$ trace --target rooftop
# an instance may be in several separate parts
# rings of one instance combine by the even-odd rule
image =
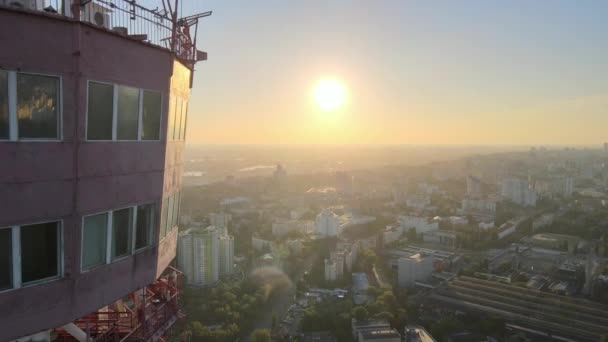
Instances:
[[[51,0],[52,1],[0,2],[0,10],[8,10],[28,14],[39,15],[60,20],[75,21],[142,43],[169,50],[184,62],[188,64],[193,64],[207,58],[207,54],[196,49],[198,19],[211,15],[211,11],[179,18],[176,4],[170,0],[159,2],[164,8],[149,9],[130,0],[92,0],[88,1],[78,0],[67,1]]]

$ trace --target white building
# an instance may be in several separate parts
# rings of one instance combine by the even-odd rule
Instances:
[[[325,280],[329,282],[334,281],[338,279],[337,274],[337,261],[332,259],[325,259],[324,262],[324,268]]]
[[[273,242],[268,240],[262,239],[256,236],[252,236],[251,242],[252,246],[253,249],[257,251],[262,251],[266,249],[266,250],[271,251],[273,250],[274,246]]]
[[[272,227],[272,231],[273,235],[278,236],[282,236],[287,234],[290,232],[297,231],[305,234],[310,232],[314,230],[314,225],[313,221],[307,220],[290,220],[280,219],[273,222]]]
[[[177,251],[178,267],[183,271],[186,278],[186,283],[190,285],[203,286],[210,285],[216,283],[221,275],[228,274],[233,270],[234,241],[232,236],[228,235],[226,229],[210,226],[204,229],[198,228],[191,228],[179,234]]]
[[[416,281],[423,281],[429,278],[434,269],[433,264],[433,256],[425,255],[421,253],[418,253],[411,256],[398,259],[398,283],[400,287],[412,287]]]
[[[462,209],[463,213],[469,213],[473,214],[477,213],[486,214],[496,214],[496,201],[488,199],[482,199],[466,198],[461,201]]]
[[[331,211],[324,209],[321,213],[317,215],[315,223],[316,233],[321,236],[334,236],[338,235],[339,228],[340,222],[338,215],[337,215]]]
[[[221,212],[219,213],[210,213],[209,216],[210,225],[219,228],[228,228],[230,222],[232,218],[232,216],[233,215]]]
[[[535,182],[534,187],[535,191],[539,194],[539,196],[551,198],[555,196],[570,197],[574,192],[574,177],[556,177],[554,178],[544,179],[540,179]]]
[[[383,232],[383,241],[384,245],[390,244],[397,241],[402,237],[403,233],[403,228],[400,226],[387,226],[385,230]]]
[[[410,229],[415,228],[417,233],[420,234],[427,232],[439,230],[439,224],[438,220],[432,219],[425,217],[414,216],[408,215],[399,215],[398,221],[402,228],[404,232]]]
[[[501,193],[502,198],[523,206],[535,206],[537,198],[536,193],[531,189],[527,181],[514,178],[507,178],[502,181]]]

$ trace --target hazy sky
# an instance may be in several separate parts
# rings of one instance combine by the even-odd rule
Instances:
[[[597,144],[608,140],[608,1],[319,1],[199,1],[189,0],[184,5],[184,12],[213,10],[214,14],[199,25],[199,48],[209,53],[210,60],[197,64],[188,124],[188,141],[196,143],[231,144],[317,143],[410,144]],[[312,100],[311,92],[316,80],[329,77],[340,80],[347,87],[347,98],[341,111],[329,114],[321,112]]]

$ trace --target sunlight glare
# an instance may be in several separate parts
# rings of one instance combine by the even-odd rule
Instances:
[[[341,107],[345,99],[345,90],[343,85],[338,81],[334,79],[323,79],[318,81],[314,88],[313,93],[315,101],[320,108],[325,111],[333,111]]]

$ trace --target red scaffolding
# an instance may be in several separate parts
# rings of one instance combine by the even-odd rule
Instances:
[[[154,341],[161,340],[163,335],[167,332],[176,321],[184,317],[178,305],[180,278],[184,275],[173,267],[169,267],[165,273],[152,284],[128,295],[128,297],[117,301],[95,312],[89,314],[73,322],[79,328],[89,336],[90,341],[101,342],[119,342]],[[77,341],[64,328],[58,328],[54,330],[58,336],[54,341],[63,342]]]

